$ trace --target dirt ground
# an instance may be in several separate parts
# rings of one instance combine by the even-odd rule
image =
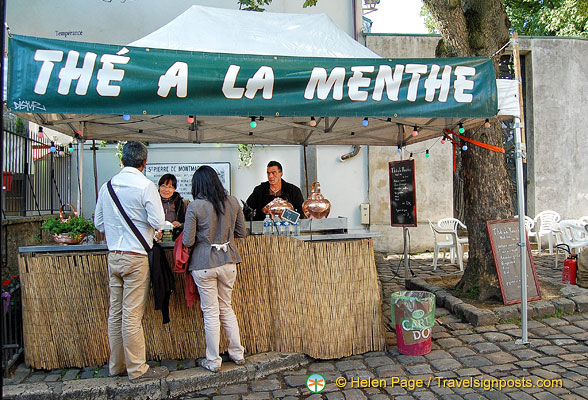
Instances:
[[[497,300],[489,300],[483,301],[466,298],[460,296],[455,289],[455,288],[461,277],[456,275],[449,275],[445,276],[437,277],[426,279],[428,283],[436,285],[446,290],[454,296],[459,298],[466,303],[471,304],[479,308],[492,309],[499,307],[504,306],[504,302]],[[560,297],[560,286],[544,280],[539,279],[539,283],[542,300],[549,300],[553,298]]]

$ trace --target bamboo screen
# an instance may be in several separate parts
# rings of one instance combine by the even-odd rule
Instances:
[[[329,359],[385,349],[385,331],[382,320],[381,300],[371,239],[335,242],[304,242],[290,238],[266,236],[253,236],[236,240],[243,262],[239,267],[233,294],[233,304],[239,324],[243,346],[252,354],[269,351],[305,353],[314,358]],[[23,322],[26,364],[37,369],[93,366],[107,364],[109,351],[107,331],[109,296],[106,252],[23,254],[18,258],[22,286]],[[205,342],[203,322],[198,302],[193,308],[187,308],[184,298],[184,275],[176,275],[176,289],[170,300],[170,323],[163,326],[161,313],[154,310],[152,295],[148,300],[146,314],[143,321],[147,347],[147,358],[151,360],[196,358],[205,356]],[[224,335],[221,340],[221,351],[227,350]],[[171,250],[168,254],[171,263]]]

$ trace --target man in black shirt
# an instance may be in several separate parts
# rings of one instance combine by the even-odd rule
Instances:
[[[276,161],[270,161],[267,165],[267,171],[268,181],[262,183],[254,188],[253,192],[246,201],[247,205],[256,211],[253,220],[262,221],[265,216],[262,210],[267,204],[276,198],[279,197],[289,202],[293,206],[295,211],[300,213],[300,218],[304,217],[302,210],[302,205],[304,201],[301,191],[298,187],[283,180],[282,177],[283,173],[281,164]]]

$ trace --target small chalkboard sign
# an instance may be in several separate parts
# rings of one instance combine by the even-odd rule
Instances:
[[[281,217],[284,220],[288,221],[292,224],[296,224],[298,222],[300,214],[292,210],[286,208],[286,209],[283,210]]]
[[[508,305],[521,302],[521,275],[519,222],[518,219],[508,219],[504,220],[499,220],[487,221],[487,227],[504,304]],[[528,239],[526,238],[527,257],[526,262],[527,296],[528,301],[541,299],[540,289]]]
[[[402,227],[417,227],[417,214],[414,167],[414,160],[402,160],[404,161],[389,162],[390,192],[391,218],[391,226]]]

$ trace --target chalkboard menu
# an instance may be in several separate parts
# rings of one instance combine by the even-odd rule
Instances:
[[[518,219],[508,219],[506,220],[499,220],[487,221],[487,226],[499,281],[504,304],[508,305],[521,302],[521,275],[519,222]],[[540,289],[532,256],[528,239],[526,238],[527,255],[526,260],[527,297],[528,301],[537,300],[541,298]]]
[[[417,214],[415,185],[414,164],[414,160],[402,160],[404,161],[389,162],[390,190],[391,218],[391,226],[404,227],[410,226],[417,227]]]

